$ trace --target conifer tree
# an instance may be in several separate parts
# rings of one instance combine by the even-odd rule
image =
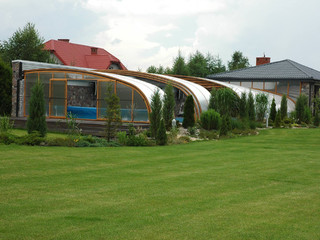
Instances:
[[[281,113],[280,108],[277,112],[274,124],[274,128],[280,128],[281,126]]]
[[[280,108],[281,114],[281,119],[285,119],[287,116],[287,99],[286,94],[284,94],[281,99],[281,104]]]
[[[195,112],[194,111],[194,101],[192,95],[188,95],[185,102],[184,107],[184,114],[183,124],[182,124],[184,128],[193,127],[195,124],[195,120],[194,116]]]
[[[115,94],[114,90],[114,86],[111,82],[107,84],[105,101],[106,103],[106,116],[105,114],[106,122],[106,128],[105,126],[106,137],[108,142],[114,137],[119,129],[122,123],[120,107],[120,101],[119,97]]]
[[[211,91],[210,96],[209,102],[208,109],[211,109],[216,110],[215,98],[216,94],[217,91],[215,87],[212,87]]]
[[[0,56],[0,116],[5,115],[10,115],[11,111],[11,104],[12,80],[12,70],[10,67],[10,65],[5,63]]]
[[[247,109],[248,107],[248,116],[250,121],[255,121],[255,105],[254,101],[253,94],[250,92],[248,96]]]
[[[241,97],[239,103],[239,108],[240,118],[242,119],[246,119],[248,116],[247,99],[247,97],[245,92],[242,92]]]
[[[174,95],[173,89],[172,85],[168,84],[165,89],[165,93],[163,103],[163,117],[165,125],[166,130],[170,130],[172,126],[172,121],[174,117],[175,100]]]
[[[158,90],[152,95],[151,100],[151,111],[149,115],[150,123],[150,127],[151,133],[154,138],[157,138],[157,134],[160,124],[162,113],[162,104],[159,90]]]
[[[167,143],[167,139],[166,130],[165,126],[164,121],[165,120],[161,119],[159,129],[158,129],[156,141],[158,145],[166,145]]]
[[[32,87],[30,100],[29,101],[29,115],[27,121],[27,129],[29,134],[30,134],[35,131],[39,132],[40,136],[45,137],[45,136],[47,132],[46,115],[44,95],[44,88],[43,84],[39,81],[37,81],[33,87]]]
[[[270,118],[274,123],[276,116],[277,113],[276,108],[275,99],[273,98],[271,105],[270,112]]]

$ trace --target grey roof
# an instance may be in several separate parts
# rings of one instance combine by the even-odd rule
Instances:
[[[320,72],[318,71],[298,63],[288,59],[279,61],[257,66],[221,73],[210,75],[206,77],[208,78],[218,80],[279,80],[284,79],[291,80],[297,79],[302,80],[312,80],[310,81],[316,80],[320,81]]]

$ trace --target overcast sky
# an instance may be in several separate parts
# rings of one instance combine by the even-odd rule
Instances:
[[[232,53],[237,50],[242,51],[244,55],[248,57],[251,65],[255,65],[255,57],[265,54],[273,61],[289,59],[320,71],[320,22],[319,18],[320,0],[170,0],[0,0],[0,41],[7,40],[19,27],[23,28],[28,21],[34,23],[40,34],[46,40],[62,38],[68,38],[71,42],[104,48],[121,60],[128,69],[132,70],[145,69],[150,65],[171,67],[179,49],[186,58],[197,50],[202,52],[220,56],[225,64],[230,61]]]

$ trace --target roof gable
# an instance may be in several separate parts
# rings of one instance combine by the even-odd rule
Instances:
[[[320,80],[320,72],[288,59],[279,61],[252,67],[221,73],[209,75],[208,78],[215,79],[227,79],[242,80],[246,79],[251,80],[258,79],[256,80],[262,79],[266,80],[268,79],[272,80],[283,79],[289,79],[312,80]]]
[[[102,48],[100,48],[72,43],[65,41],[54,40],[50,40],[45,43],[45,48],[50,51],[54,53],[57,58],[65,65],[83,67],[88,68],[103,69],[107,69],[113,63],[118,63],[121,69],[126,69],[124,65],[120,61],[120,60]],[[91,51],[92,48],[98,49],[97,50],[96,54],[92,54]]]

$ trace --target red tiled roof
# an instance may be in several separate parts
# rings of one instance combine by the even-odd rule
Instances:
[[[49,50],[65,65],[83,67],[87,68],[100,69],[108,69],[111,64],[114,63],[119,65],[121,69],[126,70],[126,68],[120,61],[120,60],[102,48],[100,48],[89,46],[71,43],[67,41],[57,40],[50,40],[45,43],[45,49]],[[97,54],[92,54],[91,51],[92,47],[97,49]]]

